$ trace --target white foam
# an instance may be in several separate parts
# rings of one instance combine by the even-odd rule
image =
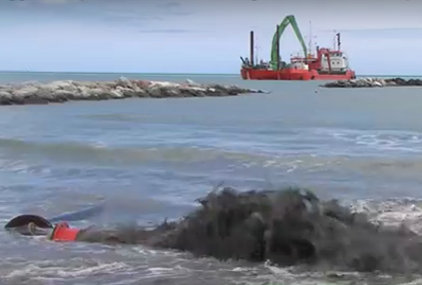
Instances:
[[[414,132],[390,130],[357,130],[335,129],[318,129],[313,132],[319,136],[328,136],[338,140],[362,146],[376,150],[385,150],[418,153],[422,152],[422,134]]]
[[[112,274],[122,270],[130,268],[129,266],[122,262],[113,262],[111,263],[99,263],[91,266],[84,264],[78,267],[66,267],[56,266],[53,264],[43,264],[31,263],[27,265],[22,268],[12,271],[7,274],[3,275],[3,279],[15,279],[20,277],[31,278],[43,277],[46,278],[62,278],[75,277],[88,276],[93,274],[102,273]]]
[[[422,201],[405,199],[398,200],[379,201],[369,200],[364,200],[355,202],[351,206],[352,211],[356,212],[360,212],[368,214],[371,220],[376,223],[382,223],[388,226],[398,227],[402,224],[406,225],[411,230],[419,234],[422,234]]]

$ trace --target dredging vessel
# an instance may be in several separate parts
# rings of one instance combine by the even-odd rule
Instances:
[[[254,63],[254,32],[250,31],[250,59],[241,57],[242,62],[241,75],[242,79],[247,80],[344,80],[352,79],[356,78],[355,72],[349,67],[349,62],[347,56],[341,49],[341,44],[340,33],[335,33],[336,41],[334,49],[316,47],[316,55],[310,54],[293,15],[289,15],[276,27],[276,31],[273,37],[271,49],[271,59],[269,63],[262,60],[258,63]],[[292,56],[289,63],[281,61],[280,50],[280,40],[281,36],[290,23],[303,49],[304,56]]]

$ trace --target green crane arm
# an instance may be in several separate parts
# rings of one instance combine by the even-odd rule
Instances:
[[[307,48],[305,42],[299,29],[295,18],[293,15],[288,15],[290,16],[286,16],[279,26],[279,32],[276,31],[273,37],[272,43],[271,54],[271,60],[270,64],[273,69],[277,69],[277,60],[280,58],[278,54],[277,46],[279,43],[281,36],[285,30],[290,23],[301,45],[304,52],[305,57],[307,57]]]

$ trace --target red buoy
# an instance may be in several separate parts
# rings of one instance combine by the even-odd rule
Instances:
[[[77,228],[70,228],[70,226],[65,222],[60,222],[55,226],[50,237],[51,240],[56,241],[75,241],[77,238],[78,234],[81,230]]]

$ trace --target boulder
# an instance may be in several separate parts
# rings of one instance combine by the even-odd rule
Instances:
[[[331,88],[359,88],[382,87],[403,86],[422,86],[422,79],[412,79],[406,80],[402,78],[391,78],[387,79],[371,78],[358,78],[360,79],[342,80],[327,83],[322,85],[322,87]]]
[[[98,100],[151,97],[151,98],[190,97],[221,96],[233,96],[246,93],[262,93],[264,91],[241,88],[237,86],[224,86],[215,84],[211,85],[202,85],[189,80],[184,84],[169,82],[138,80],[130,80],[124,77],[111,82],[82,82],[70,80],[53,81],[45,84],[33,81],[15,85],[11,84],[4,85],[0,85],[0,105],[27,104],[46,104],[50,102],[64,102],[72,100]]]

